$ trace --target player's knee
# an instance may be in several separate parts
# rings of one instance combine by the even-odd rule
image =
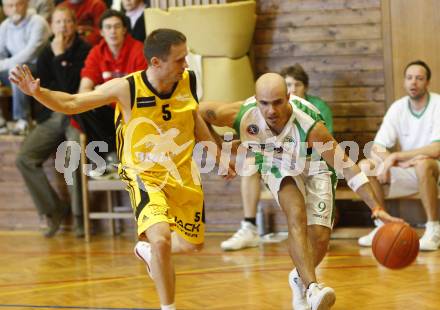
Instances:
[[[162,236],[155,239],[155,240],[150,243],[152,248],[152,252],[155,252],[161,254],[159,255],[163,255],[171,253],[171,240],[170,236]]]
[[[291,235],[294,236],[301,233],[304,229],[304,223],[303,223],[299,220],[293,216],[290,218],[289,219],[289,215],[287,215],[288,229]]]
[[[315,244],[317,248],[325,251],[327,250],[329,242],[329,237],[327,234],[323,233],[324,234],[318,234],[318,236],[316,238]]]
[[[425,159],[421,160],[418,160],[416,164],[415,165],[416,174],[420,177],[425,177],[434,175],[438,175],[439,171],[438,170],[438,165],[436,160],[432,159]]]
[[[312,227],[311,225],[312,231],[309,232],[312,234],[313,241],[315,246],[321,248],[327,249],[330,237],[331,231],[328,227],[323,226],[319,225],[312,225]]]

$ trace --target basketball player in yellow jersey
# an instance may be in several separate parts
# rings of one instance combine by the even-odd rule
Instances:
[[[171,256],[171,252],[192,251],[200,250],[203,244],[204,228],[203,195],[199,181],[198,173],[192,163],[192,151],[196,141],[215,141],[198,112],[197,97],[195,91],[195,78],[187,69],[185,57],[187,53],[186,38],[181,32],[168,29],[158,29],[150,34],[145,42],[144,53],[148,63],[148,69],[128,76],[111,80],[92,91],[73,95],[41,88],[38,79],[34,79],[28,67],[17,67],[11,72],[10,80],[19,86],[22,91],[38,100],[50,109],[68,114],[79,113],[114,102],[117,103],[115,118],[116,122],[118,155],[120,160],[119,173],[127,185],[138,226],[138,234],[143,241],[139,241],[135,248],[135,254],[146,262],[148,271],[156,286],[161,304],[161,309],[175,309],[175,276]],[[228,169],[228,176],[234,176],[233,169]],[[215,158],[220,159],[220,151],[216,151]]]

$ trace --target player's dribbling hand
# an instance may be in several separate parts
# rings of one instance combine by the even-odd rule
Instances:
[[[222,177],[224,178],[222,179],[229,180],[233,179],[236,175],[236,173],[234,169],[230,167],[228,169],[228,173]]]
[[[40,80],[34,78],[28,66],[27,65],[17,66],[13,69],[12,69],[9,76],[9,80],[20,88],[21,91],[27,95],[32,96],[39,92],[40,88]]]

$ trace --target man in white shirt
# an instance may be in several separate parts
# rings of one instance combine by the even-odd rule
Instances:
[[[386,113],[382,124],[375,138],[371,154],[371,158],[361,161],[359,165],[366,171],[373,172],[369,178],[377,197],[383,201],[385,197],[402,197],[418,193],[427,216],[426,230],[420,241],[420,249],[427,251],[437,250],[440,245],[440,228],[437,201],[438,193],[440,146],[440,95],[428,91],[431,72],[427,64],[419,60],[409,63],[406,67],[404,73],[404,87],[408,95],[394,102]],[[374,235],[382,223],[376,220],[376,228],[370,234],[359,239],[359,245],[364,246],[371,246]],[[393,152],[389,150],[398,144],[400,145],[400,151]],[[377,164],[383,162],[382,166]]]

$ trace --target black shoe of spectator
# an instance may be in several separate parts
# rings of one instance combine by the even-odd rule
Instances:
[[[68,214],[69,210],[69,206],[67,205],[62,205],[62,207],[52,214],[47,217],[48,227],[48,229],[44,232],[44,236],[47,238],[51,238],[52,237],[56,234],[59,229],[62,222],[66,217]]]
[[[74,233],[75,237],[78,238],[83,238],[85,235],[84,227],[83,226],[79,227],[80,226],[76,227],[75,226]]]
[[[74,234],[76,238],[80,238],[84,237],[85,234],[84,229],[83,220],[83,216],[75,216],[74,219]]]

